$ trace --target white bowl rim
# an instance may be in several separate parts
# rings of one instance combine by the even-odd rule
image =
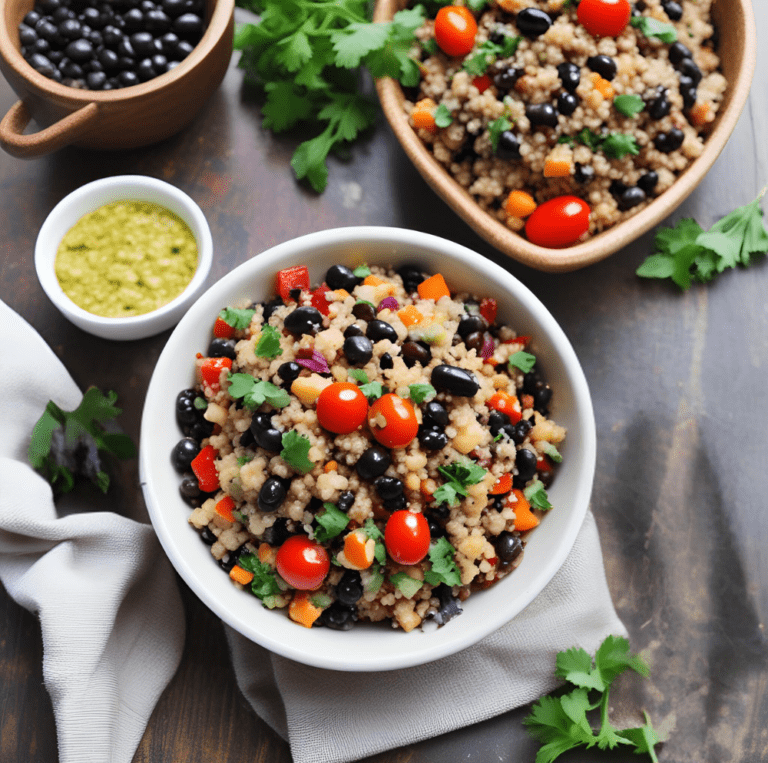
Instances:
[[[199,292],[209,274],[213,258],[212,234],[204,214],[196,202],[185,192],[168,182],[146,175],[117,175],[94,180],[74,190],[58,202],[47,216],[37,236],[35,247],[35,265],[39,281],[47,295],[60,311],[79,325],[88,324],[103,335],[113,327],[122,335],[141,335],[142,331],[160,323]],[[112,318],[96,315],[85,310],[72,301],[64,292],[55,275],[54,264],[60,238],[52,232],[65,224],[65,232],[84,215],[106,204],[119,200],[144,200],[145,195],[151,195],[158,205],[164,200],[175,207],[173,211],[185,220],[192,230],[198,244],[198,265],[192,280],[177,297],[153,311],[135,316]],[[72,210],[78,206],[86,210],[73,216]],[[59,240],[52,244],[54,237]]]
[[[151,520],[160,541],[177,572],[207,607],[242,635],[276,654],[309,666],[344,671],[378,671],[399,669],[434,661],[465,649],[504,625],[523,610],[545,587],[560,568],[571,550],[586,515],[591,495],[596,459],[596,435],[594,414],[587,381],[574,350],[562,329],[540,300],[520,281],[496,264],[463,246],[430,234],[398,228],[373,226],[350,226],[311,233],[274,246],[236,267],[208,289],[180,321],[160,355],[147,392],[141,426],[140,481]],[[441,635],[437,643],[425,642],[432,633],[390,631],[403,637],[397,652],[370,657],[345,648],[344,635],[330,630],[336,639],[335,649],[320,653],[307,644],[307,635],[328,629],[305,629],[283,618],[293,630],[280,634],[282,625],[273,633],[260,630],[236,611],[231,611],[212,595],[203,582],[203,572],[195,568],[174,543],[178,527],[171,523],[149,477],[160,455],[151,453],[146,440],[152,436],[160,412],[164,372],[176,363],[176,344],[200,319],[194,310],[203,309],[213,315],[220,309],[223,296],[235,286],[263,271],[272,277],[289,256],[319,247],[355,244],[391,245],[394,251],[406,252],[421,247],[450,257],[503,287],[542,327],[558,346],[559,355],[579,404],[575,411],[581,431],[577,488],[567,514],[562,540],[548,559],[534,582],[517,595],[518,609],[513,612],[492,609],[459,630],[451,631],[450,624],[433,632]],[[535,531],[528,543],[535,541]],[[409,259],[419,260],[418,253]]]

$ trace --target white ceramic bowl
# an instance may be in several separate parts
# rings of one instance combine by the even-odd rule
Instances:
[[[347,671],[372,671],[402,668],[431,661],[467,648],[511,619],[528,605],[552,578],[570,551],[588,508],[595,466],[595,425],[589,391],[581,366],[565,334],[541,302],[513,276],[480,255],[450,241],[419,232],[393,228],[353,227],[310,234],[274,247],[239,266],[210,288],[180,321],[161,354],[148,389],[142,420],[140,447],[141,482],[152,523],[167,554],[181,577],[210,609],[241,634],[276,653],[308,665]],[[178,494],[180,478],[171,465],[170,452],[182,435],[175,422],[175,397],[194,383],[194,353],[207,351],[214,319],[222,307],[242,299],[262,300],[273,296],[275,272],[291,265],[307,264],[314,284],[320,283],[331,264],[399,264],[419,262],[427,272],[441,272],[451,287],[498,299],[500,318],[521,335],[533,335],[532,347],[544,376],[554,389],[552,418],[568,428],[561,467],[548,493],[555,507],[530,535],[522,563],[513,573],[489,589],[474,594],[463,604],[464,613],[436,631],[405,633],[385,625],[358,625],[346,633],[324,628],[306,629],[289,620],[284,613],[267,610],[256,597],[237,589],[213,561],[210,551],[187,521],[191,511]]]
[[[87,184],[72,192],[58,203],[45,220],[38,235],[35,248],[35,264],[38,278],[46,294],[64,316],[81,329],[99,337],[116,340],[134,340],[154,335],[172,327],[200,294],[211,267],[213,255],[213,247],[210,229],[203,213],[195,202],[184,192],[172,185],[152,177],[127,175],[104,178]],[[198,245],[198,266],[192,280],[181,294],[166,305],[146,314],[123,318],[110,318],[94,315],[75,304],[63,291],[56,277],[54,265],[57,250],[63,236],[80,218],[104,205],[121,200],[144,201],[159,204],[179,216],[189,225]]]

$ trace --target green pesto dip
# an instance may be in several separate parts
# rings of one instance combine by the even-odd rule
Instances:
[[[124,200],[105,205],[84,216],[66,233],[58,247],[55,263],[56,276],[65,294],[77,305],[93,314],[108,317],[128,317],[148,313],[171,301],[183,291],[192,279],[198,265],[198,252],[196,240],[188,225],[171,211],[157,204],[141,201]]]

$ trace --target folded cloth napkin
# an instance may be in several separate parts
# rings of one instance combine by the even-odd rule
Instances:
[[[4,389],[0,401],[0,419],[3,429],[0,456],[0,578],[11,598],[40,618],[44,650],[43,677],[53,705],[56,720],[60,763],[131,763],[154,706],[179,665],[184,642],[184,615],[178,588],[170,566],[151,527],[110,512],[75,513],[58,518],[49,484],[28,466],[27,449],[32,429],[50,399],[67,411],[76,408],[82,395],[56,356],[28,323],[0,301],[0,355],[3,359]]]
[[[592,653],[608,634],[627,635],[615,612],[605,578],[598,534],[593,515],[589,511],[570,556],[542,593],[517,617],[473,647],[434,662],[408,669],[407,683],[399,670],[366,674],[331,671],[305,666],[271,653],[227,627],[227,634],[239,687],[257,714],[290,744],[294,763],[343,763],[468,726],[530,702],[559,685],[554,673],[556,652],[578,645]]]

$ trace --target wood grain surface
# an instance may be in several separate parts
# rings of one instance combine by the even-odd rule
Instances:
[[[593,392],[598,432],[598,467],[593,498],[610,588],[635,650],[644,652],[653,666],[650,680],[628,679],[612,695],[613,710],[619,719],[635,722],[642,707],[670,738],[658,752],[662,763],[755,763],[768,760],[768,653],[764,625],[768,604],[768,301],[768,262],[726,273],[708,287],[679,292],[673,285],[636,278],[634,271],[652,249],[652,232],[603,262],[569,274],[545,274],[506,259],[478,238],[429,188],[408,161],[384,121],[343,160],[331,160],[329,189],[319,196],[294,182],[288,164],[297,139],[273,136],[261,128],[257,99],[233,65],[219,90],[184,132],[150,148],[110,154],[71,148],[31,162],[0,155],[0,298],[27,319],[44,337],[80,385],[116,390],[124,409],[121,424],[137,442],[143,399],[154,364],[169,334],[135,342],[114,343],[82,333],[59,316],[40,288],[32,265],[35,237],[47,213],[64,195],[91,180],[112,174],[143,173],[180,186],[199,203],[211,224],[215,251],[210,283],[257,252],[302,233],[338,226],[376,224],[415,228],[451,238],[502,264],[536,293],[558,319],[574,345]],[[220,623],[179,580],[186,609],[187,639],[182,665],[157,705],[133,763],[290,762],[289,746],[255,716],[237,690]],[[53,711],[42,681],[42,645],[38,622],[0,590],[0,762],[51,763],[58,759]],[[668,222],[692,215],[706,228],[735,207],[750,202],[768,181],[768,1],[757,0],[758,64],[749,102],[728,146],[700,186]],[[537,747],[520,724],[527,707],[472,727],[370,758],[377,763],[472,761],[478,763],[531,763]],[[147,522],[134,462],[118,473],[114,510]],[[563,763],[601,760],[595,752],[576,752],[562,757]],[[15,100],[10,88],[0,83],[0,112],[5,113]],[[625,763],[642,759],[630,754],[610,754],[604,760]]]

